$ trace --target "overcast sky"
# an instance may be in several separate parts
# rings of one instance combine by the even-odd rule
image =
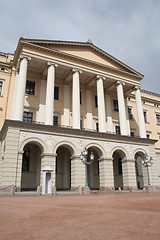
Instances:
[[[142,82],[142,88],[154,92],[160,93],[160,0],[27,0],[0,0],[0,51],[14,53],[20,36],[27,38],[58,40],[87,41],[88,37],[97,46],[125,63],[145,76]]]

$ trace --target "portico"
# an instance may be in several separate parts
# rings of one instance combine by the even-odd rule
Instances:
[[[60,125],[77,129],[81,128],[80,122],[82,115],[85,122],[83,129],[94,130],[93,124],[95,112],[97,111],[97,115],[99,132],[107,132],[114,133],[113,125],[111,101],[111,96],[115,96],[117,98],[119,111],[118,110],[119,119],[119,123],[121,135],[130,136],[129,121],[127,120],[126,99],[129,93],[136,89],[136,100],[140,137],[146,137],[145,126],[142,114],[142,103],[139,89],[139,85],[135,84],[131,81],[116,76],[112,76],[107,73],[102,74],[96,70],[86,69],[82,66],[80,68],[76,68],[71,64],[58,61],[55,60],[49,61],[43,57],[39,57],[35,54],[27,54],[20,58],[19,72],[16,76],[15,85],[16,90],[14,92],[13,99],[16,99],[16,103],[12,107],[12,112],[11,119],[23,121],[25,90],[27,78],[31,71],[40,74],[40,95],[43,95],[43,108],[39,105],[40,110],[39,115],[39,120],[37,113],[35,121],[41,122],[46,125],[53,125],[53,117],[56,111],[55,107],[54,90],[57,79],[61,79],[63,85],[63,89],[61,99],[63,98],[63,109],[60,114],[61,116]],[[84,85],[85,91],[81,97],[81,98],[85,99],[85,107],[80,102],[81,85]],[[97,106],[94,105],[94,96],[97,97]],[[37,64],[38,69],[35,68]]]

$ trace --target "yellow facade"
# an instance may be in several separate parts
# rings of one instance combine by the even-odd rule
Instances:
[[[33,145],[37,140],[37,146],[40,146],[44,136],[44,142],[48,143],[48,149],[39,150],[37,160],[41,153],[46,154],[45,161],[50,163],[54,168],[53,162],[49,160],[50,155],[54,158],[60,152],[56,152],[58,144],[63,143],[61,149],[61,159],[65,158],[62,153],[73,147],[74,151],[73,157],[78,156],[78,152],[83,144],[84,139],[84,145],[87,138],[92,140],[92,135],[88,137],[86,132],[93,133],[93,140],[94,144],[91,148],[96,149],[95,154],[98,160],[108,159],[111,162],[101,162],[100,168],[103,173],[106,165],[112,172],[112,159],[121,155],[125,176],[122,182],[121,174],[116,180],[116,189],[122,186],[124,181],[127,187],[134,185],[135,179],[129,180],[127,169],[129,165],[132,173],[136,171],[133,165],[136,154],[141,152],[140,156],[146,152],[158,159],[160,152],[160,123],[156,116],[160,116],[160,94],[156,94],[148,91],[141,90],[141,96],[145,122],[145,128],[148,140],[144,137],[140,136],[139,121],[137,112],[136,91],[136,87],[140,88],[143,75],[98,48],[91,43],[62,42],[54,41],[29,40],[21,38],[14,55],[10,54],[0,54],[0,79],[1,83],[0,110],[1,141],[4,149],[5,140],[7,133],[12,140],[12,135],[15,135],[17,140],[17,147],[15,151],[15,155],[23,152],[25,144],[29,146],[33,151],[36,157],[36,151]],[[54,65],[55,75],[55,80],[54,87],[58,87],[59,91],[58,99],[53,99],[54,103],[53,116],[58,116],[58,127],[66,127],[66,115],[69,123],[66,128],[74,130],[73,123],[73,106],[74,102],[73,89],[73,81],[77,81],[74,76],[75,68],[79,75],[79,88],[81,97],[80,110],[80,118],[82,126],[77,128],[82,132],[78,132],[70,145],[67,145],[67,136],[64,136],[64,141],[58,137],[63,135],[63,131],[56,135],[57,130],[48,128],[43,137],[41,127],[47,125],[45,121],[46,114],[47,88],[50,65]],[[20,119],[16,119],[14,115],[17,110],[18,103],[15,101],[18,87],[23,78],[21,71],[26,65],[21,65],[23,59],[28,59],[23,64],[28,64],[26,68],[27,76],[24,83],[31,82],[35,84],[34,94],[24,93],[24,99],[23,112],[33,113],[33,120],[29,123],[36,123],[39,129],[33,125],[27,125],[28,130],[24,131],[25,125],[21,125],[24,121],[22,115]],[[116,129],[124,124],[120,120],[120,111],[114,110],[114,105],[116,101],[121,105],[118,101],[118,85],[120,82],[122,89],[121,97],[124,101],[126,123],[129,129],[127,134],[122,134],[122,139],[116,136]],[[96,101],[98,93],[98,78],[103,85],[102,97],[100,94],[98,100],[103,104],[102,98],[104,98],[104,115],[100,115],[99,110],[100,106],[96,106]],[[5,125],[6,120],[16,121],[17,127],[10,132],[4,133]],[[105,131],[98,130],[100,118],[105,115]],[[79,148],[77,152],[71,144],[78,141]],[[96,130],[103,134],[98,136],[99,143],[97,145]],[[55,136],[48,136],[50,132],[54,131]],[[108,144],[105,148],[105,154],[102,149],[104,144]],[[53,155],[52,148],[53,144],[56,150]],[[28,137],[23,146],[23,141],[26,136]],[[72,184],[77,186],[78,179]],[[18,122],[21,127],[18,134]],[[21,79],[16,78],[17,72]],[[88,128],[89,119],[91,127]],[[88,149],[92,144],[88,143]],[[118,163],[115,170],[118,171]],[[18,159],[23,160],[21,155]],[[66,104],[70,106],[65,109]],[[131,149],[133,153],[129,156]],[[44,164],[42,160],[41,169]],[[108,139],[103,141],[103,137]],[[96,172],[100,170],[96,167]],[[110,180],[113,181],[113,175]],[[18,93],[21,94],[20,88]],[[22,177],[15,176],[19,179]],[[32,137],[28,134],[32,133]],[[28,139],[32,139],[30,143]],[[155,144],[153,149],[153,141]],[[92,178],[92,186],[94,181]],[[66,94],[65,89],[68,89]],[[139,147],[142,143],[142,148]],[[127,158],[128,163],[125,162]],[[156,172],[156,166],[154,171]]]

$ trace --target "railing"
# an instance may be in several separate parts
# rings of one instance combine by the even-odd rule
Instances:
[[[57,124],[57,121],[56,124],[53,124],[53,127],[61,128],[74,129],[72,128],[74,127],[65,125],[59,124]],[[91,132],[95,132],[99,133],[100,132],[94,129],[81,128],[80,130],[85,131]],[[109,131],[104,132],[107,134],[116,135],[124,136],[120,133],[112,132]],[[33,124],[31,123],[36,124],[45,125],[44,122],[34,121],[30,122],[26,122],[31,124]],[[130,137],[139,138],[140,138],[140,136],[134,135],[130,135],[132,134],[126,136]],[[22,121],[25,122],[27,121]]]

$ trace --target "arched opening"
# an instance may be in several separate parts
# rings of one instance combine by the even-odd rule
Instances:
[[[41,164],[41,157],[42,149],[35,143],[28,143],[24,146],[23,150],[22,163],[22,167],[21,186],[21,191],[35,191],[40,184],[40,180]]]
[[[56,160],[56,187],[57,191],[66,190],[70,190],[71,186],[71,157],[73,154],[73,150],[70,146],[64,145],[63,145],[59,147],[58,148],[56,152],[57,155]]]
[[[124,152],[120,150],[116,150],[113,154],[113,164],[114,180],[114,186],[115,190],[118,190],[119,188],[123,189],[123,174],[122,165],[122,161],[125,157],[125,156]]]
[[[142,152],[137,152],[135,155],[135,166],[136,174],[137,188],[139,189],[143,189],[144,187],[144,181],[143,174],[142,163],[141,163],[143,156],[144,158],[144,153]]]
[[[99,160],[98,160],[102,154],[99,149],[98,149],[95,147],[92,147],[88,148],[88,154],[87,161],[89,162],[90,158],[89,160],[91,152],[93,152],[94,156],[94,161],[92,163],[87,165],[87,171],[88,181],[88,185],[91,190],[99,190],[100,186],[99,171]]]

